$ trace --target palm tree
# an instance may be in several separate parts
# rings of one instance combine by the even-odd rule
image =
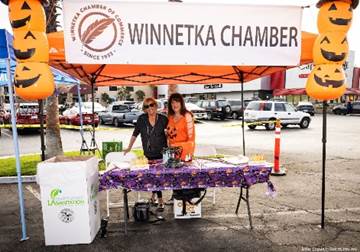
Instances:
[[[61,139],[59,121],[58,98],[55,93],[51,96],[47,98],[47,106],[46,108],[47,112],[46,125],[47,123],[46,132],[46,159],[50,158],[54,156],[63,154],[62,140]],[[57,18],[60,14],[56,12],[61,9],[59,6],[60,0],[49,0],[49,2],[43,1],[44,6],[46,15],[47,23],[47,28],[46,26],[47,33],[52,32],[56,32],[60,24]]]

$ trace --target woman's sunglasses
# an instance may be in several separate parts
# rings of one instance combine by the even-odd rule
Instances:
[[[143,106],[144,109],[148,109],[150,107],[155,107],[155,103],[150,103],[152,104],[144,105]]]

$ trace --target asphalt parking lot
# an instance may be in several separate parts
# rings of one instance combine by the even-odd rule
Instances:
[[[270,177],[277,191],[277,195],[274,199],[266,195],[266,184],[257,184],[250,188],[250,203],[252,212],[254,229],[250,231],[245,204],[241,206],[239,216],[235,215],[235,211],[239,190],[235,188],[218,188],[216,192],[216,205],[212,204],[212,189],[208,190],[208,195],[203,202],[203,217],[198,220],[174,220],[171,206],[166,206],[163,216],[166,220],[152,224],[139,224],[132,221],[129,228],[129,234],[125,236],[123,229],[122,208],[113,209],[109,222],[107,238],[97,237],[91,245],[45,247],[42,220],[41,205],[38,199],[39,189],[35,183],[24,185],[28,240],[20,243],[21,231],[19,223],[19,211],[16,185],[0,185],[1,206],[0,211],[0,251],[142,251],[217,251],[360,251],[360,172],[359,168],[360,160],[358,144],[360,139],[356,125],[360,125],[360,117],[352,116],[337,116],[329,115],[328,126],[328,155],[326,170],[326,209],[325,230],[320,229],[321,187],[321,117],[316,115],[308,130],[288,129],[282,131],[281,160],[282,165],[287,168],[287,175],[283,177]],[[197,123],[197,142],[203,144],[214,144],[220,154],[242,154],[240,121],[219,122]],[[246,130],[248,156],[259,152],[271,161],[274,133],[260,129],[255,131]],[[102,191],[100,195],[102,216],[105,216],[105,195]],[[128,137],[133,128],[119,129],[120,137]],[[111,193],[115,200],[121,197],[120,191],[114,189]],[[105,139],[106,130],[97,132],[98,139]],[[149,199],[150,193],[142,193],[141,198]],[[130,201],[134,201],[137,195],[133,192],[130,196]],[[165,198],[169,198],[172,192],[165,192]]]

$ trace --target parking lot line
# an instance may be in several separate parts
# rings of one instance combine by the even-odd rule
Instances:
[[[30,185],[26,185],[25,188],[36,198],[40,201],[41,201],[41,199],[40,195],[36,189],[35,189]]]

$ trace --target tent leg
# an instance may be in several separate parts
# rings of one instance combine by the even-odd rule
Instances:
[[[243,149],[243,153],[244,157],[246,154],[245,135],[245,131],[244,125],[245,127],[244,116],[245,105],[244,102],[244,91],[243,87],[244,81],[244,73],[241,71],[235,66],[233,66],[233,68],[237,75],[241,84],[241,94],[242,112],[242,131]]]
[[[44,119],[43,115],[44,109],[44,105],[43,100],[38,100],[39,106],[40,125],[40,130],[41,148],[41,160],[44,161],[45,159],[45,149],[44,132]]]
[[[94,155],[96,151],[96,149],[99,153],[101,157],[101,154],[95,139],[95,117],[94,104],[95,100],[94,95],[94,83],[92,80],[91,84],[91,88],[92,94],[91,92],[92,98],[92,132],[91,134],[92,136],[90,144],[90,148],[92,151]]]
[[[325,177],[326,157],[326,152],[327,132],[327,101],[323,101],[323,115],[322,142],[323,146],[322,144],[322,201],[321,220],[321,228],[324,229],[325,223],[324,224],[325,214]]]
[[[18,184],[18,193],[20,209],[20,220],[22,228],[22,236],[21,241],[24,241],[28,239],[26,229],[26,222],[25,215],[24,202],[22,186],[21,169],[19,152],[18,135],[17,136],[16,119],[14,101],[13,90],[11,80],[12,80],[11,76],[10,67],[10,59],[7,59],[7,70],[8,84],[9,98],[10,100],[11,114],[12,130],[14,147],[16,163],[17,176]]]
[[[244,118],[244,112],[245,108],[244,99],[244,93],[243,84],[244,86],[243,79],[243,72],[240,72],[241,90],[241,94],[242,110],[242,131],[243,147],[243,156],[247,155],[246,154],[245,149],[245,140],[244,123],[245,125]]]
[[[82,108],[82,102],[80,88],[80,83],[78,83],[77,86],[78,102],[79,106],[80,124],[80,133],[82,140],[82,142],[80,150],[80,154],[84,154],[83,153],[88,151],[89,149],[89,148],[86,141],[84,137],[83,125]]]

